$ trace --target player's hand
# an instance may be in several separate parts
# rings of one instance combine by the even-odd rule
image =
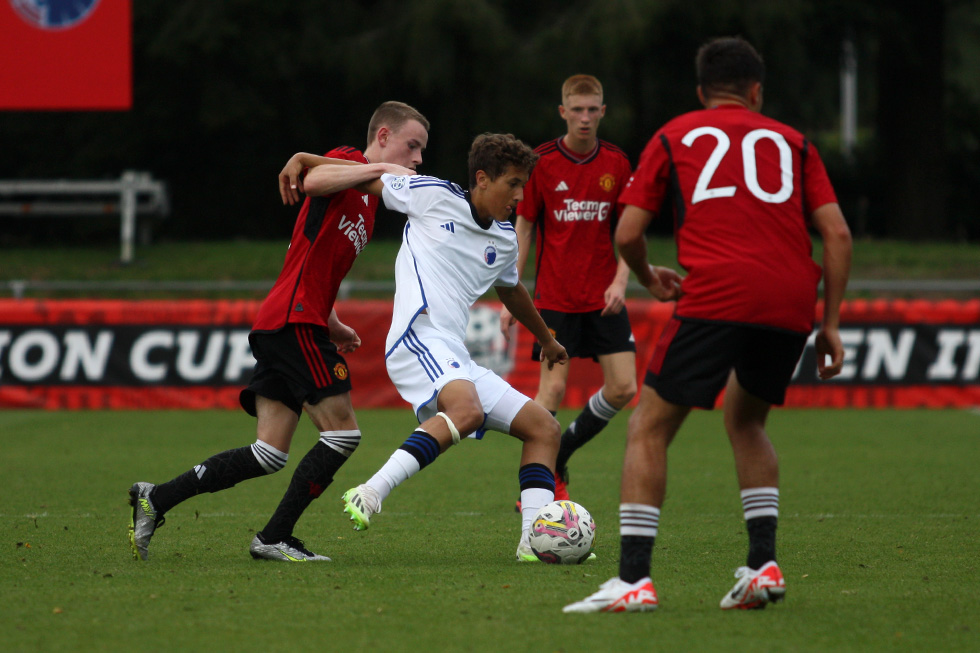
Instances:
[[[506,341],[509,342],[513,331],[513,327],[517,321],[516,319],[506,307],[503,307],[500,314],[500,323],[499,327],[501,332],[504,336]]]
[[[306,167],[301,160],[302,153],[297,153],[290,158],[278,176],[279,190],[284,205],[293,205],[301,200],[300,193],[304,192],[302,176]]]
[[[837,375],[841,372],[844,360],[844,351],[838,329],[822,327],[818,332],[815,339],[815,348],[817,359],[818,376],[822,380],[827,380]],[[826,362],[829,355],[830,363]]]
[[[651,281],[647,288],[648,292],[657,299],[661,301],[670,301],[679,299],[682,294],[681,285],[683,278],[679,273],[669,268],[650,265]]]
[[[342,354],[352,353],[362,344],[360,339],[354,329],[338,321],[330,325],[329,330],[331,340],[337,347],[337,351]]]
[[[542,345],[540,359],[542,362],[546,362],[549,370],[553,369],[555,364],[565,364],[568,360],[568,355],[565,349],[557,340],[552,339],[548,344]]]
[[[625,305],[625,285],[614,282],[605,290],[604,297],[606,304],[600,316],[606,316],[620,313]]]

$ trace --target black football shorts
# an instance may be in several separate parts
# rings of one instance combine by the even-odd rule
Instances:
[[[569,358],[578,357],[598,360],[598,356],[623,352],[635,352],[636,348],[626,308],[624,307],[619,313],[606,316],[601,316],[601,310],[581,313],[568,313],[544,309],[539,312],[556,339],[567,351]],[[540,360],[541,345],[535,340],[532,350],[532,360]]]
[[[786,391],[807,341],[808,335],[774,328],[688,319],[674,316],[667,324],[656,346],[643,382],[654,389],[665,400],[675,404],[710,409],[727,382],[730,372],[734,370],[740,385],[753,395],[771,404],[784,404]]]
[[[255,396],[259,395],[283,403],[300,415],[304,403],[316,404],[322,398],[350,392],[351,384],[345,359],[338,353],[336,347],[330,340],[328,329],[318,325],[295,323],[274,332],[253,332],[249,334],[249,343],[257,362],[248,387],[241,391],[239,399],[243,409],[255,417]]]

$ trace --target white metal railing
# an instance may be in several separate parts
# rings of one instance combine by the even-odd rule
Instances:
[[[120,262],[127,264],[132,262],[137,214],[148,214],[163,217],[169,215],[169,202],[165,184],[152,178],[149,173],[126,170],[118,180],[0,180],[0,215],[19,217],[30,217],[36,215],[74,217],[120,215]]]

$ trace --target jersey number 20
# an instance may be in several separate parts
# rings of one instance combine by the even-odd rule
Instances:
[[[776,204],[784,202],[792,196],[793,184],[792,151],[782,134],[766,129],[755,129],[744,136],[741,145],[745,185],[752,195],[764,202]],[[727,134],[717,127],[703,126],[688,132],[680,141],[689,148],[700,136],[710,136],[715,138],[717,143],[698,178],[691,201],[692,205],[704,200],[721,197],[732,197],[736,191],[736,185],[708,188],[712,178],[722,160],[730,148],[731,142]],[[756,146],[761,139],[768,139],[775,144],[779,152],[779,157],[781,188],[775,193],[766,192],[758,182]]]

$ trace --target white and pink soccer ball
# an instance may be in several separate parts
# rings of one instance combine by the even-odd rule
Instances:
[[[579,564],[586,560],[594,548],[596,525],[589,512],[582,505],[564,499],[547,504],[538,511],[532,521],[529,540],[532,550],[541,561],[551,564]]]

